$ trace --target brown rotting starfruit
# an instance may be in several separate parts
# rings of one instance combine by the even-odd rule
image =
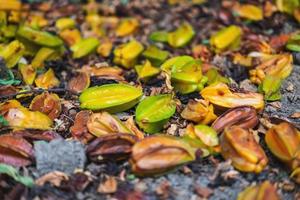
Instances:
[[[253,128],[257,125],[259,121],[258,118],[257,113],[254,107],[250,106],[240,106],[228,110],[217,118],[213,123],[212,126],[218,133],[224,132],[222,131],[227,127],[234,126],[232,125],[238,126],[242,128]]]
[[[190,147],[188,143],[179,138],[173,136],[163,135],[157,135],[148,137],[136,143],[133,147],[130,161],[133,173],[140,176],[159,175],[167,172],[179,166],[192,161],[195,160],[196,156],[195,154],[196,152],[194,148]]]
[[[53,69],[50,68],[48,71],[43,74],[39,75],[35,80],[35,82],[36,86],[40,88],[47,89],[59,86],[60,82],[56,77],[54,72]]]
[[[262,148],[259,144],[255,139],[253,133],[246,129],[236,126],[227,127],[221,136],[220,140],[221,148],[221,154],[226,160],[230,159],[232,161],[232,165],[239,170],[245,172],[252,172],[259,173],[267,166],[268,160],[265,153]]]
[[[135,135],[130,134],[126,134],[116,133],[118,134],[114,134],[102,136],[97,138],[88,145],[87,150],[86,150],[88,155],[91,160],[97,162],[97,161],[110,160],[122,160],[128,158],[131,153],[132,149],[132,146],[136,143],[138,139]]]
[[[241,192],[239,194],[237,198],[237,200],[279,200],[281,199],[278,194],[276,190],[275,186],[268,181],[265,181],[261,183],[261,184],[253,186],[250,186],[245,189]]]
[[[73,126],[70,127],[70,131],[72,135],[72,137],[81,141],[84,143],[86,143],[95,137],[93,134],[89,133],[87,126],[88,121],[90,116],[92,113],[92,111],[86,110],[82,110],[76,114]]]
[[[217,83],[204,88],[200,93],[202,97],[206,100],[207,100],[213,104],[220,106],[220,107],[231,108],[239,106],[252,106],[258,110],[262,110],[264,107],[264,99],[263,95],[258,93],[247,91],[236,91],[232,90],[229,86],[223,83]]]
[[[88,88],[90,84],[90,76],[87,72],[81,71],[83,72],[79,72],[76,76],[72,77],[68,83],[68,89],[74,92],[79,93]]]
[[[8,134],[6,134],[0,136],[0,163],[3,163],[15,166],[15,167],[19,167],[26,166],[30,165],[34,156],[34,153],[32,145],[27,141],[21,137]]]

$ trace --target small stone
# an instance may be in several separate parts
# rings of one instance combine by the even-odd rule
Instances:
[[[292,92],[294,89],[294,85],[293,84],[289,82],[288,85],[288,87],[286,89],[287,91]]]

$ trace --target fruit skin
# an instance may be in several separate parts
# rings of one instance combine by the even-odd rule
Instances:
[[[264,181],[264,182],[258,185],[248,187],[238,194],[237,200],[280,200],[280,199],[279,195],[278,195],[275,187],[268,181]]]
[[[138,102],[140,98],[143,94],[141,89],[130,85],[124,84],[106,84],[106,85],[91,87],[84,90],[81,94],[79,98],[81,105],[79,106],[83,109],[98,110],[105,110],[112,113],[121,112],[129,109],[133,107]]]
[[[225,158],[223,159],[228,159],[232,160],[232,165],[239,170],[245,172],[251,172],[260,173],[264,169],[268,162],[266,155],[263,150],[259,144],[255,139],[253,134],[248,130],[242,128],[238,126],[233,126],[231,127],[227,127],[221,136],[220,140],[221,148],[221,155]]]

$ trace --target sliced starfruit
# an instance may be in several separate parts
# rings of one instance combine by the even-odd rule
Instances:
[[[20,26],[17,32],[17,35],[26,39],[36,44],[43,46],[51,47],[55,47],[63,45],[63,41],[58,37],[51,34],[47,32],[36,30],[31,28],[27,26]]]
[[[73,58],[80,58],[88,55],[96,50],[99,44],[99,43],[98,39],[94,38],[86,38],[81,40],[72,46],[71,45],[71,49],[73,53]]]
[[[45,89],[47,89],[59,86],[60,82],[55,76],[54,72],[51,68],[45,73],[40,75],[35,79],[35,83],[37,87]]]
[[[253,128],[258,124],[259,120],[255,108],[251,106],[238,106],[240,107],[235,107],[228,110],[221,115],[213,122],[212,127],[215,130],[219,133],[223,132],[223,130],[227,127],[234,126],[232,125],[238,126],[242,128]]]
[[[291,54],[279,54],[277,55],[272,55],[265,59],[263,61],[260,65],[256,66],[255,69],[249,71],[250,77],[251,82],[258,84],[260,84],[264,79],[267,75],[273,76],[278,78],[283,79],[289,76],[293,69],[293,58]]]
[[[275,186],[273,185],[268,181],[264,181],[264,182],[258,185],[248,187],[238,194],[237,200],[280,200],[280,198],[278,194],[277,193]]]
[[[258,90],[259,92],[264,94],[265,100],[270,101],[274,101],[279,100],[281,99],[281,95],[280,91],[282,80],[279,78],[269,75],[268,75],[264,78],[263,82],[259,85]]]
[[[36,111],[31,111],[21,105],[18,101],[14,100],[12,101],[6,102],[0,105],[0,111],[1,113],[8,122],[9,126],[15,129],[38,129],[45,130],[50,129],[50,128],[52,124],[52,120],[46,115],[40,112]]]
[[[211,46],[215,49],[216,52],[221,52],[227,50],[233,50],[239,47],[240,42],[242,33],[242,31],[240,27],[233,25],[224,28],[218,32],[210,38],[210,42]]]
[[[32,101],[31,102],[29,109],[33,111],[38,111],[45,114],[51,119],[53,120],[59,116],[61,112],[62,108],[62,107],[59,96],[57,94],[45,92],[41,94],[34,97]]]
[[[259,144],[255,139],[253,133],[246,129],[236,126],[227,127],[221,136],[220,140],[221,148],[221,154],[226,160],[230,159],[232,161],[232,165],[239,170],[245,172],[251,172],[260,173],[264,169],[267,164],[268,160],[263,150]]]
[[[4,47],[5,48],[0,51],[0,57],[2,57],[5,61],[7,67],[10,68],[14,67],[16,65],[23,55],[25,51],[25,48],[23,44],[17,40],[15,40],[13,41]]]
[[[223,76],[219,73],[217,69],[213,68],[212,68],[208,70],[205,75],[206,76],[208,80],[207,79],[207,84],[210,85],[217,83],[221,83],[220,82],[229,84],[230,82],[231,81],[227,78]]]
[[[90,133],[91,133],[97,137],[113,134],[124,133],[131,134],[130,130],[115,116],[112,115],[107,112],[101,112],[97,113],[94,113],[90,116],[88,121],[87,123],[87,127]]]
[[[106,110],[113,113],[120,112],[127,110],[134,106],[138,102],[140,98],[143,94],[142,90],[133,86],[124,84],[107,84],[105,85],[92,87],[87,89],[83,91],[79,98],[81,103],[80,107],[84,109],[97,110]]]
[[[32,85],[35,79],[36,75],[36,69],[31,66],[33,65],[31,65],[20,63],[18,66],[18,68],[22,76],[23,80],[26,84],[27,85]]]
[[[147,59],[143,65],[137,65],[136,64],[135,69],[138,75],[139,79],[142,79],[146,81],[151,77],[152,77],[160,73],[160,69],[152,66],[151,62],[148,60]]]
[[[159,48],[153,45],[150,45],[143,53],[142,55],[147,59],[155,66],[160,66],[167,58],[170,52],[161,50]]]
[[[272,128],[268,130],[265,136],[265,140],[268,147],[274,155],[284,162],[291,163],[294,158],[295,158],[297,151],[299,151],[300,143],[300,133],[292,124],[285,122],[283,122],[279,124],[272,127]]]
[[[44,66],[44,62],[49,59],[56,53],[55,49],[44,47],[42,47],[37,53],[33,59],[31,63],[31,66],[36,69],[43,68]]]
[[[142,44],[135,40],[131,40],[131,41],[125,44],[120,45],[115,48],[114,53],[114,63],[117,64],[118,64],[126,68],[133,68],[136,63],[137,57],[138,59],[139,54],[141,54],[144,49]]]
[[[204,88],[200,93],[203,98],[213,104],[220,106],[220,107],[231,108],[239,106],[252,106],[258,110],[262,110],[264,107],[264,99],[263,95],[258,93],[247,91],[234,91],[229,88],[229,86],[223,83],[217,83]]]
[[[133,173],[139,176],[160,175],[174,169],[179,166],[192,161],[196,159],[195,153],[195,149],[191,147],[188,143],[181,139],[173,136],[161,135],[157,135],[155,136],[151,136],[139,141],[133,146],[132,151],[132,155],[130,161]]]
[[[152,96],[147,97],[140,102],[136,109],[136,120],[139,127],[143,129],[145,132],[150,133],[156,133],[162,130],[163,127],[172,115],[175,113],[176,109],[176,104],[174,100],[173,99],[171,94],[164,94],[160,95]]]
[[[208,124],[215,120],[217,117],[214,113],[214,108],[212,104],[209,104],[209,102],[205,100],[197,100],[199,101],[190,100],[187,105],[182,112],[181,115],[183,118],[200,124]]]
[[[234,9],[240,17],[244,18],[249,20],[258,21],[263,19],[263,12],[262,8],[254,5],[248,4],[241,4],[243,5],[239,5]]]
[[[57,20],[55,24],[55,26],[58,30],[62,31],[62,30],[75,28],[76,24],[75,20],[71,18],[61,18]]]
[[[77,29],[66,29],[62,31],[59,34],[60,37],[70,46],[72,46],[77,43],[82,39],[80,31]]]
[[[126,18],[128,19],[123,19],[120,23],[116,30],[116,36],[121,37],[127,36],[132,34],[138,29],[139,25],[139,23],[137,19],[133,18]]]
[[[195,32],[193,28],[189,23],[185,22],[173,32],[168,33],[168,41],[169,45],[175,48],[183,47],[184,46],[189,43],[194,36],[195,34]]]

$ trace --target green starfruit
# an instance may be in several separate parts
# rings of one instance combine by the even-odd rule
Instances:
[[[147,59],[155,66],[160,66],[167,58],[170,52],[161,50],[159,48],[153,45],[151,45],[144,51],[142,55]]]
[[[184,46],[189,43],[194,36],[195,34],[195,32],[193,28],[189,23],[185,22],[173,32],[168,33],[168,41],[169,45],[175,48],[183,47]]]
[[[265,100],[270,101],[274,101],[279,100],[281,99],[281,95],[280,91],[282,80],[279,78],[274,76],[268,75],[267,75],[261,84],[259,85],[258,90],[259,92],[264,94]]]
[[[71,45],[71,49],[73,53],[73,58],[80,58],[86,56],[91,53],[95,51],[100,43],[99,43],[98,39],[94,38],[86,38],[81,40],[72,46]]]
[[[175,113],[176,109],[176,105],[174,100],[173,99],[171,94],[161,94],[163,95],[150,96],[141,101],[137,107],[136,112],[136,120],[139,127],[143,129],[145,132],[150,133],[156,133],[160,131],[172,115]]]
[[[107,85],[97,86],[85,89],[82,93],[79,98],[81,104],[80,107],[84,109],[97,110],[106,110],[113,113],[120,112],[127,110],[134,106],[138,102],[140,98],[143,94],[142,90],[133,86],[124,84],[105,84]]]
[[[2,57],[5,61],[7,67],[10,68],[14,67],[16,65],[23,55],[25,50],[25,48],[23,44],[17,40],[15,40],[13,41],[4,47],[4,49],[0,51],[0,57]]]
[[[150,61],[148,60],[147,59],[143,65],[136,65],[135,67],[136,73],[137,71],[138,76],[140,79],[144,79],[146,81],[151,77],[156,75],[159,74],[160,70],[161,69],[152,66]]]

